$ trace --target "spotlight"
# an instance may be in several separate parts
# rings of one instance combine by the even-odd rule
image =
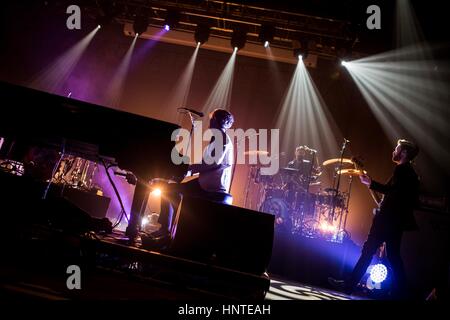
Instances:
[[[338,60],[339,61],[347,61],[351,59],[352,55],[352,44],[349,42],[341,42],[337,44],[336,45],[336,56]],[[342,64],[342,62],[340,63],[345,66],[345,64]]]
[[[210,29],[209,25],[205,24],[198,24],[194,35],[195,41],[198,43],[203,44],[208,41],[210,33]]]
[[[102,27],[103,27],[111,23],[112,19],[112,17],[108,16],[99,16],[96,20],[96,22],[99,28]]]
[[[164,25],[165,30],[168,31],[175,28],[177,25],[180,19],[180,15],[178,11],[174,10],[168,10],[167,13]]]
[[[293,47],[293,53],[294,57],[300,57],[300,55],[302,60],[306,59],[308,55],[307,42],[305,41],[299,42],[301,41],[295,40],[294,39],[292,43]]]
[[[147,15],[141,14],[142,15],[137,15],[134,21],[133,25],[133,29],[136,35],[137,34],[143,34],[147,29],[149,23],[149,19]]]
[[[155,188],[151,193],[152,196],[157,197],[161,196],[162,193],[161,189],[157,188]]]
[[[141,226],[144,227],[150,222],[147,216],[146,216],[142,218],[141,222]]]
[[[275,27],[271,25],[267,24],[262,24],[261,27],[259,35],[259,40],[263,43],[265,48],[269,47],[270,43],[273,41],[275,33]]]
[[[235,28],[232,35],[231,42],[231,46],[234,48],[238,50],[242,49],[245,45],[247,38],[247,32],[245,29],[241,28]]]
[[[344,60],[342,60],[341,63],[342,66],[346,67],[348,64],[348,62]]]
[[[115,17],[118,13],[120,9],[116,7],[116,6],[115,2],[107,1],[100,1],[99,0],[98,5],[100,12],[96,20],[97,20],[97,24],[102,27],[103,26],[110,24]]]
[[[370,271],[370,279],[375,283],[380,283],[386,280],[388,272],[387,268],[384,264],[378,263],[380,264],[373,265]]]
[[[337,230],[336,226],[333,225],[326,222],[322,222],[320,225],[320,229],[324,232],[328,232],[332,233],[337,231]]]

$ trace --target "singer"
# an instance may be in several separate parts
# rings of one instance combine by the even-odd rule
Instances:
[[[190,165],[188,170],[192,173],[198,173],[198,179],[192,180],[186,183],[168,184],[164,190],[164,197],[161,198],[161,211],[158,222],[161,224],[161,228],[152,234],[155,239],[164,243],[170,240],[170,234],[175,216],[174,212],[180,201],[182,195],[205,198],[211,200],[231,204],[231,195],[228,194],[230,189],[233,159],[233,146],[232,141],[226,133],[227,129],[231,128],[234,121],[233,115],[229,112],[223,109],[217,109],[209,114],[210,121],[209,126],[212,129],[219,129],[223,136],[223,139],[217,139],[223,141],[221,146],[217,146],[214,135],[204,152],[202,163]],[[223,150],[221,157],[215,157],[214,150]],[[205,161],[207,159],[215,158],[215,162]]]

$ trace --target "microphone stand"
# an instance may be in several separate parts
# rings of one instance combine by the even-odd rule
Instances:
[[[329,221],[331,224],[334,218],[336,203],[337,197],[339,192],[341,176],[340,171],[342,170],[343,158],[347,144],[349,141],[348,140],[344,138],[344,142],[341,149],[340,156],[340,160],[337,173],[338,171],[337,178],[335,175],[335,179],[337,179],[336,187],[335,187],[333,191],[334,193],[332,200],[332,210],[330,216],[330,221]]]
[[[189,139],[187,147],[187,150],[189,150],[191,143],[193,132],[195,125],[195,119],[193,115],[190,111],[186,111],[189,116],[191,124]]]
[[[189,138],[187,146],[187,148],[186,152],[189,152],[189,149],[191,145],[192,137],[195,126],[195,122],[196,118],[195,118],[193,113],[191,111],[187,110],[183,110],[183,113],[187,113],[189,116],[191,124]],[[190,159],[192,155],[190,153],[189,155],[189,159]],[[184,154],[183,156],[185,156]]]

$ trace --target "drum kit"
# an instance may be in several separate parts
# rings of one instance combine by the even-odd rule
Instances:
[[[286,168],[281,168],[277,174],[272,176],[262,176],[258,166],[252,166],[249,173],[247,186],[245,206],[249,208],[255,207],[249,200],[250,182],[258,186],[258,190],[256,205],[257,210],[275,215],[275,231],[317,238],[325,238],[330,241],[342,242],[344,238],[350,195],[352,178],[365,173],[365,171],[358,169],[354,159],[342,158],[344,157],[325,160],[320,167],[316,158],[316,151],[306,147],[307,152],[303,154],[303,159],[296,159],[307,166],[295,166],[292,160]],[[325,169],[333,169],[333,187],[322,188],[321,176]],[[344,177],[349,178],[346,191],[339,191],[343,185],[340,180]],[[250,151],[254,153],[259,151]]]

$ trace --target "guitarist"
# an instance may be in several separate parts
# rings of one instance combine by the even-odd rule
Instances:
[[[340,289],[349,294],[353,291],[370,264],[373,256],[382,243],[386,242],[387,257],[391,265],[394,275],[393,288],[392,292],[394,297],[401,298],[406,292],[406,280],[403,263],[400,252],[402,235],[405,230],[410,230],[416,228],[413,212],[414,207],[418,201],[419,191],[419,179],[411,163],[415,158],[420,150],[413,142],[402,139],[397,141],[397,145],[392,154],[392,160],[396,165],[393,175],[385,185],[372,180],[368,175],[361,175],[360,179],[369,189],[383,194],[383,198],[380,203],[375,215],[366,241],[363,246],[361,255],[350,276],[347,280],[338,280],[330,278],[329,281],[334,287]]]

